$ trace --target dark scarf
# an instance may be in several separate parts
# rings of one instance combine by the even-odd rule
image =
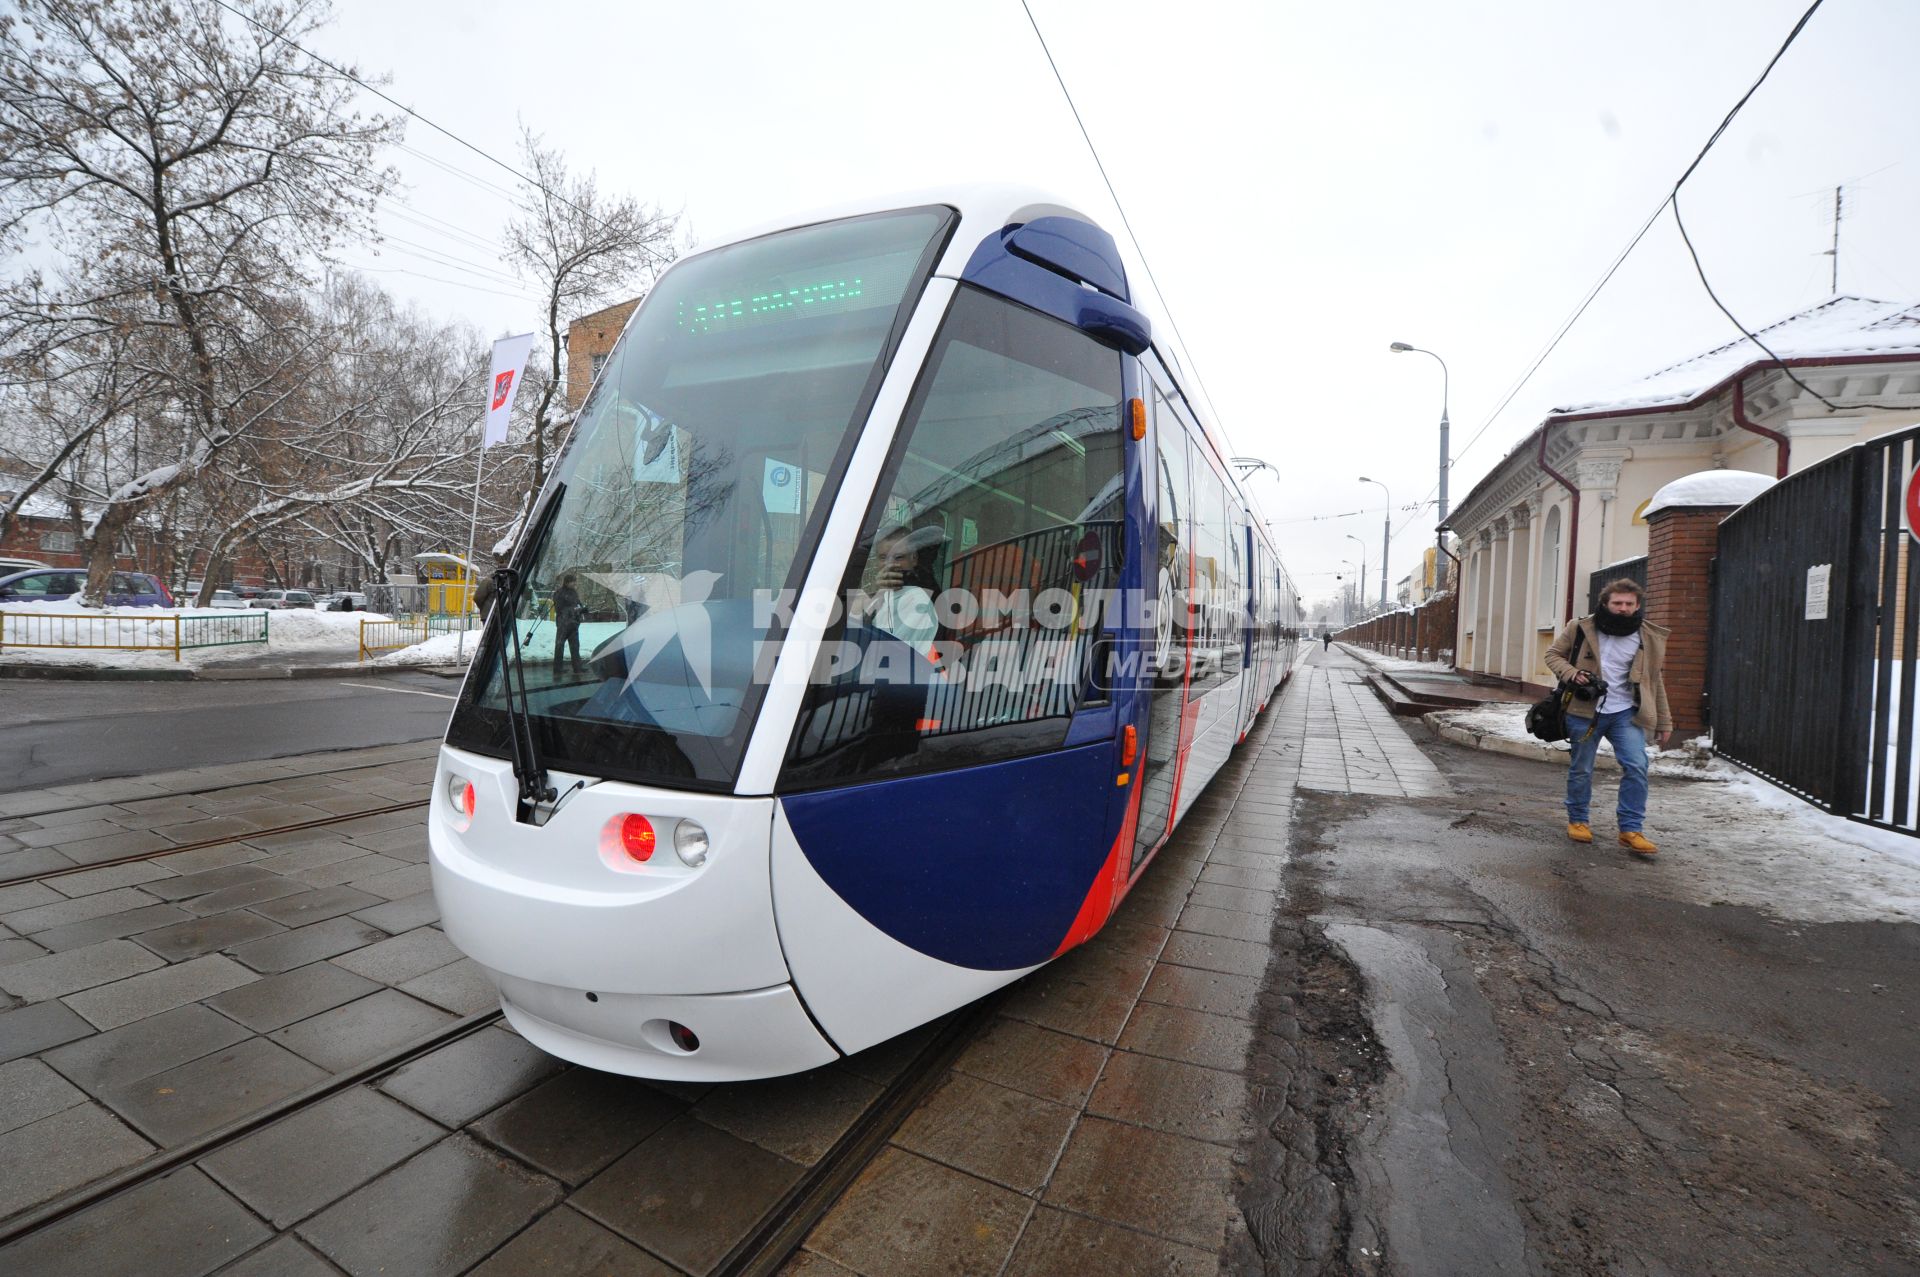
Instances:
[[[1637,633],[1641,627],[1644,617],[1644,608],[1626,616],[1618,615],[1605,608],[1593,614],[1596,628],[1600,633],[1616,637],[1623,637]]]

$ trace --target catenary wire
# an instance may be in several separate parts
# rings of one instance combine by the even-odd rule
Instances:
[[[534,189],[605,226],[604,221],[563,195],[548,188],[534,178],[426,117],[350,71],[330,61],[223,0],[213,0],[214,4],[301,53],[344,79],[348,80],[425,125],[508,172]],[[642,250],[662,265],[671,265],[671,260],[648,245],[642,244]]]
[[[1456,464],[1484,434],[1510,402],[1527,383],[1618,270],[1663,212],[1673,205],[1678,223],[1677,197],[1681,188],[1724,134],[1733,121],[1761,86],[1825,1],[1815,0],[1798,20],[1757,78],[1729,110],[1667,194],[1602,277],[1585,296],[1580,304],[1466,444],[1450,459],[1449,468]],[[1742,331],[1782,367],[1783,371],[1811,395],[1815,393],[1797,378],[1772,351],[1742,327]],[[1722,310],[1738,326],[1739,322],[1723,305]],[[1705,274],[1700,272],[1701,282],[1706,285]],[[1830,409],[1836,406],[1821,397]],[[1438,483],[1428,493],[1437,491]],[[1697,255],[1694,266],[1699,270]]]
[[[1086,144],[1151,284],[1166,311],[1169,325],[1193,369],[1193,379],[1220,429],[1225,430],[1225,425],[1207,390],[1197,359],[1181,333],[1173,313],[1172,303],[1158,283],[1141,242],[1134,229],[1060,71],[1026,0],[1021,0],[1022,7]]]

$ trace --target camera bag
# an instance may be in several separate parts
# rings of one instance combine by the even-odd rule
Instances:
[[[1553,691],[1530,707],[1525,718],[1526,729],[1530,735],[1544,742],[1556,742],[1568,739],[1567,716],[1567,705],[1573,694],[1573,684],[1563,679],[1558,681]],[[1584,629],[1577,628],[1569,664],[1577,665],[1584,641]]]

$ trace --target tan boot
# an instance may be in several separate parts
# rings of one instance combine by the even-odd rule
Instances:
[[[1657,855],[1657,846],[1639,831],[1622,831],[1618,838],[1619,843],[1635,854],[1650,857]]]
[[[1585,823],[1568,823],[1567,828],[1567,834],[1570,839],[1577,843],[1587,844],[1593,841],[1591,827]]]

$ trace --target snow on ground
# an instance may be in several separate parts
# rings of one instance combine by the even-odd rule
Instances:
[[[11,642],[0,648],[0,663],[128,669],[152,669],[198,667],[281,656],[352,661],[358,657],[361,620],[390,620],[379,613],[339,613],[305,609],[259,610],[133,607],[85,608],[68,600],[46,603],[0,605],[7,613],[75,618],[73,622],[33,623],[28,635],[36,639],[59,638],[65,641],[97,641],[102,627],[88,625],[83,618],[113,617],[113,630],[141,642],[170,644],[161,650],[66,647],[17,647]],[[172,649],[174,617],[267,617],[268,641],[183,649],[177,662]],[[18,632],[10,622],[6,637],[13,639]]]
[[[1496,703],[1473,708],[1438,711],[1427,716],[1443,724],[1462,728],[1484,738],[1522,742],[1563,755],[1570,753],[1569,742],[1542,743],[1528,733],[1524,724],[1528,704]],[[1649,774],[1658,777],[1724,782],[1732,782],[1748,773],[1711,753],[1709,737],[1679,742],[1664,750],[1648,740]],[[1610,756],[1613,752],[1610,741],[1602,740],[1598,752]]]
[[[470,663],[484,633],[482,629],[466,631],[464,636],[457,633],[437,635],[426,641],[385,654],[372,660],[369,664],[383,667],[400,666],[451,666]]]
[[[1450,661],[1416,661],[1386,656],[1369,650],[1356,648],[1343,644],[1349,652],[1359,657],[1374,668],[1389,673],[1401,673],[1413,675],[1424,673],[1458,673]]]
[[[1646,825],[1663,850],[1652,867],[1669,896],[1695,903],[1753,907],[1783,920],[1812,922],[1911,921],[1920,917],[1920,839],[1833,816],[1743,771],[1729,785],[1658,785],[1651,791]],[[1595,815],[1604,819],[1603,802],[1612,796],[1606,785],[1596,784]]]
[[[1671,898],[1702,905],[1726,904],[1756,908],[1781,919],[1816,922],[1920,919],[1920,838],[1833,816],[1710,752],[1710,738],[1701,736],[1667,751],[1650,750],[1650,772],[1656,781],[1648,798],[1647,829],[1662,851],[1649,870],[1658,873],[1657,889]],[[1567,744],[1543,745],[1524,733],[1525,706],[1492,706],[1442,712],[1429,717],[1490,737],[1523,741],[1565,755]],[[1596,773],[1593,812],[1597,843],[1592,856],[1612,855],[1612,810],[1617,772]],[[1724,783],[1697,785],[1660,784],[1659,780],[1710,780]]]

